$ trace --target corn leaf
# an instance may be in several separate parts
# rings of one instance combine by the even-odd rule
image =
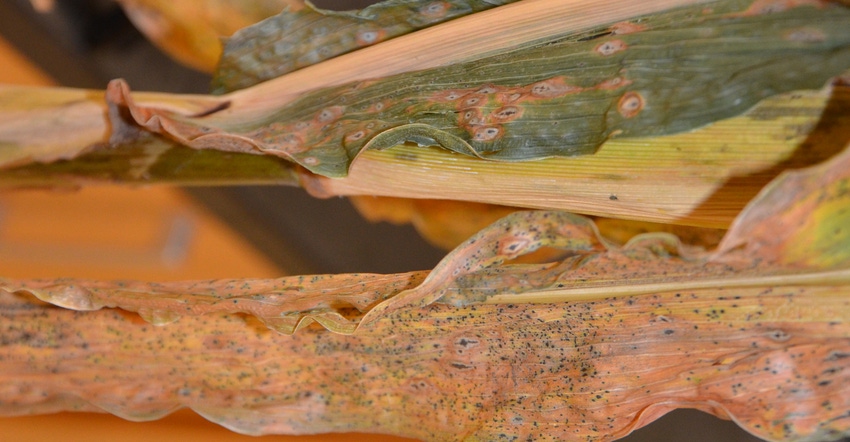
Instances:
[[[398,145],[385,150],[367,150],[359,153],[345,178],[329,179],[308,172],[295,176],[295,168],[277,155],[255,156],[232,151],[255,152],[250,136],[226,136],[214,131],[189,139],[174,135],[187,131],[207,131],[192,124],[231,125],[261,120],[309,91],[359,79],[390,77],[418,69],[432,69],[493,53],[504,47],[528,47],[557,33],[572,32],[579,40],[593,29],[623,29],[623,20],[693,3],[689,1],[628,2],[615,10],[597,2],[572,1],[564,4],[543,0],[503,6],[383,42],[223,97],[181,96],[133,92],[119,81],[110,88],[111,111],[107,110],[101,92],[0,88],[0,185],[7,187],[42,185],[83,185],[91,182],[252,183],[256,182],[302,184],[316,196],[367,194],[403,197],[452,199],[531,208],[569,210],[583,213],[650,221],[726,228],[743,206],[781,170],[815,164],[835,154],[847,141],[847,88],[839,83],[817,92],[796,92],[766,99],[743,116],[721,120],[701,129],[680,134],[645,138],[613,137],[594,155],[511,163],[485,161],[433,147]],[[744,19],[756,19],[755,10],[781,10],[789,5],[764,1],[739,5]],[[805,1],[785,13],[819,14],[838,8]],[[69,103],[91,109],[69,118]],[[196,152],[176,146],[183,143],[210,150]],[[36,113],[26,102],[43,102]],[[145,135],[139,130],[161,132],[166,135]],[[144,149],[133,140],[146,139]],[[637,39],[639,32],[622,36]],[[163,118],[171,115],[188,121]],[[364,63],[377,58],[383,63]]]
[[[451,250],[488,225],[509,214],[521,210],[520,208],[494,205],[464,201],[394,198],[357,195],[348,198],[363,217],[372,222],[384,221],[396,224],[412,224],[422,237],[438,247]],[[637,234],[662,231],[676,235],[686,244],[710,248],[716,248],[726,231],[722,229],[702,228],[676,224],[666,224],[611,218],[596,218],[594,221],[602,236],[622,245]],[[542,260],[541,253],[537,252],[529,259]]]
[[[434,198],[484,202],[517,207],[566,210],[604,216],[726,228],[751,198],[781,171],[812,165],[832,157],[850,140],[850,88],[840,83],[817,92],[797,92],[767,99],[745,115],[721,121],[689,133],[642,139],[617,139],[609,141],[595,155],[514,163],[484,161],[450,153],[442,149],[399,146],[383,151],[368,151],[359,156],[347,178],[329,179],[294,170],[293,164],[280,158],[212,150],[195,150],[179,146],[174,140],[141,130],[122,119],[127,110],[116,106],[110,114],[101,92],[58,89],[0,87],[0,153],[8,162],[0,164],[0,187],[77,186],[100,182],[205,184],[278,183],[302,185],[315,196],[354,195],[381,195],[412,198]],[[204,111],[219,104],[211,98],[135,93],[136,101],[181,103],[187,113]],[[91,109],[89,113],[67,113],[71,107]],[[52,161],[70,157],[72,161]]]
[[[159,284],[70,281],[2,281],[0,336],[0,413],[9,414],[100,409],[133,419],[154,419],[179,407],[189,407],[229,428],[250,434],[343,431],[385,432],[432,440],[565,439],[616,439],[677,407],[697,408],[737,422],[751,433],[768,440],[825,440],[850,435],[850,377],[845,365],[850,352],[850,263],[846,252],[850,249],[850,149],[821,166],[783,174],[747,207],[718,248],[711,252],[685,245],[667,233],[642,234],[620,248],[599,235],[590,219],[559,212],[518,212],[487,228],[455,250],[430,273],[294,277],[271,281],[229,281]],[[507,260],[544,244],[564,250],[562,260],[545,264],[516,264]],[[27,295],[80,311],[112,306],[138,312],[161,327],[152,327],[116,310],[81,312],[47,307]],[[289,337],[269,330],[291,332],[313,319],[343,335],[310,326]]]
[[[735,421],[753,434],[769,440],[824,440],[850,435],[850,381],[845,363],[850,354],[850,166],[844,86],[772,97],[742,117],[725,119],[778,92],[813,87],[847,68],[846,7],[814,1],[622,2],[623,9],[573,21],[562,20],[563,6],[594,9],[592,2],[536,0],[508,5],[385,42],[222,97],[130,93],[125,83],[113,82],[106,95],[87,91],[0,90],[0,127],[0,164],[15,183],[70,175],[140,182],[179,175],[181,165],[199,169],[239,164],[230,181],[266,169],[268,179],[298,180],[316,195],[371,193],[370,186],[389,183],[398,197],[419,180],[450,183],[464,199],[548,207],[581,206],[586,213],[659,212],[677,195],[659,175],[694,184],[664,219],[724,227],[759,185],[780,174],[742,211],[712,251],[665,232],[640,233],[621,245],[589,218],[557,211],[515,211],[462,243],[431,271],[389,275],[311,275],[268,280],[233,280],[157,283],[72,280],[0,281],[0,415],[101,409],[132,419],[153,419],[185,406],[232,429],[251,434],[344,431],[384,432],[433,440],[616,439],[677,407],[698,408]],[[429,61],[365,65],[362,61],[425,40],[417,35],[458,36]],[[527,157],[588,153],[607,140],[597,154],[505,165],[480,158],[527,159],[509,140],[522,133],[542,149]],[[349,140],[349,129],[368,123],[370,100],[389,94],[378,113],[384,131]],[[562,151],[547,152],[546,121],[574,121],[577,132],[560,132]],[[577,61],[587,73],[520,70],[537,62],[554,67],[544,44],[556,61]],[[494,121],[508,105],[498,101],[520,92],[514,121]],[[477,47],[481,34],[460,35],[457,30],[479,27],[505,40]],[[436,99],[452,93],[488,118],[465,121],[467,107]],[[542,12],[552,16],[510,26],[495,19]],[[287,135],[308,134],[309,151],[288,151]],[[453,198],[449,186],[421,186],[418,194]],[[563,137],[583,130],[599,138],[571,146]],[[795,172],[782,171],[830,157],[843,147],[845,151],[819,166]],[[477,139],[475,130],[496,125],[498,140]],[[326,128],[292,131],[304,115]],[[685,131],[711,122],[710,127],[679,135],[633,138]],[[396,219],[419,216],[413,211],[388,214]],[[562,195],[565,190],[588,193],[585,199]],[[300,172],[283,158],[312,169]],[[701,246],[715,243],[696,233]]]
[[[126,125],[122,119],[119,109],[108,109],[103,91],[8,86],[0,85],[0,187],[78,187],[92,183],[115,182],[140,183],[151,182],[190,185],[217,183],[242,184],[260,183],[297,184],[298,180],[293,164],[278,158],[214,151],[200,151],[188,149],[171,139]],[[182,97],[184,109],[201,108],[205,103],[195,97]],[[179,98],[163,94],[148,94],[162,103],[174,102]]]
[[[213,93],[223,93],[245,88],[336,56],[442,22],[511,2],[517,0],[461,0],[425,2],[414,0],[386,0],[357,11],[337,12],[315,8],[309,3],[291,5],[275,16],[241,30],[228,39],[216,71],[213,86]]]
[[[251,104],[223,99],[219,107],[200,114],[181,114],[172,110],[135,104],[126,85],[114,82],[107,97],[129,107],[136,122],[151,130],[164,132],[193,147],[269,154],[289,158],[316,174],[332,177],[346,176],[351,161],[366,149],[382,150],[401,144],[437,145],[454,152],[489,159],[510,161],[591,154],[611,136],[653,136],[687,131],[746,111],[762,99],[781,92],[821,87],[825,81],[850,67],[850,36],[844,31],[850,23],[850,9],[842,6],[809,4],[768,15],[752,8],[754,2],[729,0],[635,17],[627,23],[604,23],[588,29],[560,29],[531,45],[502,47],[501,52],[444,66],[325,87],[279,104]],[[486,12],[468,18],[480,17],[485,23],[494,17]],[[369,56],[368,51],[350,55]]]

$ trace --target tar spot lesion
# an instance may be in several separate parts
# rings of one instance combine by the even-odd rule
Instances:
[[[365,30],[358,33],[356,37],[358,44],[365,46],[366,45],[370,45],[376,43],[381,40],[382,36],[382,31],[376,30]]]
[[[329,123],[338,120],[342,116],[344,112],[344,108],[341,106],[333,106],[324,109],[320,111],[316,117],[317,122],[322,123]]]
[[[361,139],[365,136],[365,132],[361,130],[349,135],[349,138],[352,140],[357,140]]]
[[[773,14],[783,12],[789,9],[806,5],[818,7],[822,7],[826,3],[822,0],[756,0],[745,11],[729,15],[732,17],[741,17],[762,15]]]
[[[633,92],[628,92],[622,96],[618,102],[618,112],[625,118],[632,118],[638,114],[644,108],[644,98],[637,92],[631,91]]]
[[[480,125],[482,121],[482,117],[478,109],[467,109],[460,112],[460,120],[461,126],[467,127]]]
[[[615,39],[617,40],[612,40],[601,43],[595,47],[594,51],[603,56],[609,56],[619,52],[623,51],[627,48],[627,44],[623,40]]]
[[[475,130],[474,135],[474,140],[483,142],[492,141],[496,139],[500,136],[501,132],[500,128],[490,126],[492,127],[483,127]]]
[[[522,113],[522,109],[517,106],[505,106],[494,111],[491,115],[493,119],[499,122],[506,122],[514,120],[521,117]]]
[[[420,9],[420,13],[425,16],[432,18],[440,18],[444,17],[449,10],[451,5],[449,3],[442,1],[437,1],[429,3]]]

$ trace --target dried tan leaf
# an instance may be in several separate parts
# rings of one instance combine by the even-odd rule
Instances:
[[[844,369],[850,352],[850,260],[850,236],[835,228],[849,225],[850,149],[822,166],[785,174],[753,201],[714,254],[682,245],[672,234],[641,234],[621,248],[606,242],[587,218],[556,212],[516,212],[462,244],[429,274],[314,276],[265,281],[159,284],[125,283],[3,281],[0,293],[0,378],[7,387],[0,392],[0,413],[19,414],[97,407],[132,419],[153,419],[179,407],[190,407],[224,426],[251,434],[350,431],[383,432],[439,440],[618,438],[677,407],[697,408],[733,420],[757,436],[772,440],[829,440],[850,434],[850,372]],[[565,248],[569,257],[549,265],[502,262],[544,244]],[[156,323],[179,321],[156,329],[112,310],[84,313],[48,308],[25,297],[28,292],[51,303],[82,310],[116,306],[139,312]],[[352,335],[332,334],[310,327],[288,337],[258,327],[253,318],[276,330],[291,331],[313,319],[343,334],[352,332],[358,319],[364,324]]]

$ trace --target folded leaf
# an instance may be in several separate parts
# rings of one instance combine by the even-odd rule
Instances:
[[[0,87],[0,140],[5,140],[0,156],[9,162],[0,164],[0,186],[5,188],[27,186],[80,186],[96,182],[208,184],[264,183],[304,185],[314,196],[379,195],[476,201],[529,208],[556,209],[604,216],[726,228],[751,198],[781,171],[816,164],[838,153],[850,138],[849,89],[839,81],[819,91],[796,92],[766,99],[745,115],[721,121],[688,133],[649,138],[609,140],[595,155],[514,163],[482,161],[436,148],[399,146],[383,151],[368,151],[359,156],[347,178],[330,179],[296,171],[296,165],[278,157],[180,147],[174,140],[141,131],[135,126],[111,120],[101,92],[37,88]],[[215,98],[143,93],[133,93],[134,99],[160,106],[179,104],[186,113],[202,113],[219,105]],[[89,113],[66,114],[69,102],[92,109]],[[121,107],[116,107],[113,117],[121,118]],[[57,158],[74,158],[70,161],[48,162]],[[467,238],[469,233],[453,243],[452,248]],[[39,103],[37,118],[32,103]]]
[[[77,187],[95,182],[151,182],[183,184],[208,184],[214,182],[236,184],[270,183],[295,185],[298,180],[293,164],[279,158],[213,151],[196,151],[183,147],[173,140],[124,123],[120,109],[107,107],[102,91],[10,86],[0,85],[0,180],[3,187]],[[169,106],[189,112],[200,112],[211,104],[203,97],[148,93],[141,98],[154,100],[161,106]]]

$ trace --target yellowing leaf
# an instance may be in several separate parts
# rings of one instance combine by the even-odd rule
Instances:
[[[52,89],[50,93],[38,93],[47,90],[42,88],[5,86],[0,85],[0,108],[4,111],[0,124],[0,168],[29,163],[35,161],[46,162],[73,158],[90,149],[95,143],[104,143],[108,138],[108,130],[104,115],[103,95],[89,91],[62,89]],[[57,126],[68,130],[62,131],[54,131]]]
[[[754,202],[741,214],[720,246],[721,252],[728,252],[737,247],[743,247],[761,255],[766,262],[776,261],[782,265],[800,267],[828,268],[846,266],[850,259],[850,179],[850,155],[845,153],[819,166],[800,171],[787,171],[764,189]]]

